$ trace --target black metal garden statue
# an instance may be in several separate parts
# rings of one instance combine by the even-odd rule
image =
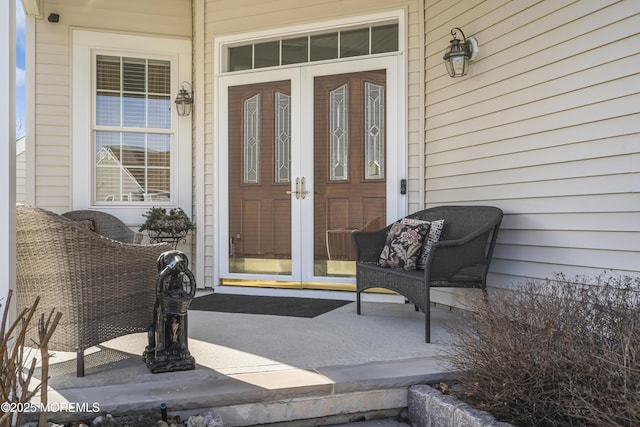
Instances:
[[[143,358],[149,369],[153,373],[191,370],[195,368],[195,360],[191,355],[188,348],[188,323],[187,312],[190,304],[195,295],[196,287],[195,279],[188,267],[188,257],[181,251],[173,250],[162,253],[158,259],[158,267],[159,275],[156,288],[157,295],[154,310],[154,324],[150,326],[148,333],[149,342],[143,354]]]

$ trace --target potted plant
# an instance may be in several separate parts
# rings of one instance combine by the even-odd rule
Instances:
[[[180,241],[185,241],[189,232],[195,229],[195,226],[186,214],[181,208],[172,208],[168,210],[161,207],[152,207],[143,215],[146,219],[140,228],[141,232],[147,230],[151,243],[155,243],[165,241],[171,242],[175,248]]]

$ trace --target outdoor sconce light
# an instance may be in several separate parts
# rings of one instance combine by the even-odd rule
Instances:
[[[187,82],[182,82],[181,87],[175,101],[177,112],[179,116],[188,116],[191,114],[193,106],[193,91],[191,85]],[[189,85],[189,90],[185,90],[185,85]]]
[[[469,61],[475,59],[478,49],[478,43],[475,37],[466,38],[462,30],[456,27],[451,30],[451,34],[453,38],[446,50],[443,58],[448,72],[451,77],[461,77],[467,74],[469,66]],[[463,41],[458,40],[456,31],[459,31],[462,36]]]

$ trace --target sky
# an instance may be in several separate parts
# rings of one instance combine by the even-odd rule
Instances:
[[[25,18],[20,0],[16,0],[16,89],[16,121],[17,125],[16,134],[16,138],[24,137],[25,121]]]

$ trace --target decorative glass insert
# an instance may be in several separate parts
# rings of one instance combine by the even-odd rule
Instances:
[[[257,68],[270,67],[358,56],[363,56],[398,51],[399,46],[398,35],[399,28],[397,23],[387,23],[340,31],[332,31],[324,33],[304,34],[291,38],[265,42],[257,42],[239,46],[228,47],[228,55],[226,67],[226,71],[231,72]]]
[[[95,174],[94,201],[99,202],[136,202],[161,200],[170,201],[171,166],[171,61],[126,57],[97,55],[95,81],[96,93],[94,139],[96,157],[94,167]]]
[[[330,169],[329,174],[331,181],[343,181],[348,179],[348,129],[347,94],[348,88],[346,84],[336,89],[330,91],[329,98],[329,166]]]
[[[244,131],[243,146],[244,150],[243,182],[247,184],[259,183],[259,162],[260,128],[259,124],[260,110],[260,93],[244,101]]]
[[[366,82],[364,86],[365,108],[364,126],[365,146],[365,179],[384,179],[384,137],[385,133],[384,126],[384,87],[372,83]]]
[[[275,101],[275,183],[290,183],[291,148],[291,117],[290,96],[280,92],[276,92]]]

